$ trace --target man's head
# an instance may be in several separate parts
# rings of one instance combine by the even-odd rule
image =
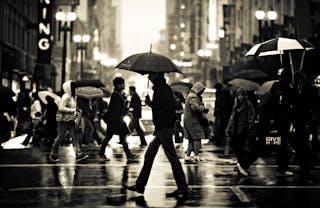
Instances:
[[[136,90],[135,86],[130,86],[129,89],[129,93],[132,97],[133,94],[135,94]]]
[[[148,77],[149,79],[153,84],[163,81],[165,82],[164,73],[160,72],[152,72],[151,74],[150,72]]]
[[[115,89],[120,90],[124,90],[125,88],[125,84],[124,79],[120,77],[116,77],[113,81],[113,85]]]

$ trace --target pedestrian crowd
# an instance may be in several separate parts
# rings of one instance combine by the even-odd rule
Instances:
[[[148,144],[145,138],[145,134],[140,123],[142,107],[142,102],[134,86],[129,86],[129,95],[124,94],[125,80],[119,76],[112,81],[114,89],[108,103],[99,97],[89,99],[75,96],[72,81],[66,81],[63,85],[63,94],[58,105],[50,95],[46,96],[44,101],[40,99],[37,92],[32,93],[30,97],[26,91],[19,92],[16,103],[9,94],[5,99],[11,104],[1,110],[0,138],[2,143],[10,139],[12,131],[16,136],[28,134],[22,144],[26,146],[31,145],[35,147],[45,145],[50,148],[49,160],[53,162],[59,162],[59,147],[66,143],[72,143],[76,157],[76,161],[82,161],[90,157],[80,151],[83,145],[100,146],[97,155],[104,161],[110,160],[105,153],[108,145],[114,135],[119,135],[119,142],[123,147],[128,163],[135,162],[139,155],[131,152],[127,142],[127,136],[135,132],[140,137],[140,146],[146,149],[143,165],[137,179],[134,184],[122,184],[126,189],[143,194],[148,181],[154,159],[161,145],[171,165],[173,173],[178,189],[166,196],[183,197],[188,196],[188,185],[176,149],[181,148],[184,138],[188,141],[184,162],[189,163],[205,162],[205,158],[200,156],[202,143],[206,138],[214,145],[224,147],[224,155],[234,153],[237,159],[236,167],[240,176],[248,176],[250,167],[257,159],[271,152],[275,153],[278,175],[288,177],[294,174],[288,167],[294,155],[298,157],[299,164],[299,177],[302,183],[312,183],[310,172],[314,164],[315,152],[319,149],[320,99],[319,93],[302,72],[295,74],[294,86],[285,78],[280,76],[278,81],[274,83],[268,92],[259,96],[252,91],[234,87],[227,81],[215,85],[216,93],[214,109],[208,109],[203,100],[202,95],[206,88],[201,82],[194,83],[185,98],[180,92],[172,91],[164,77],[164,73],[149,73],[149,79],[153,85],[153,95],[152,99],[147,95],[144,103],[152,108],[153,123],[155,127],[153,140]],[[208,116],[211,112],[214,116],[214,121],[209,121]],[[125,116],[130,118],[129,124],[124,120]],[[106,124],[106,129],[102,127],[101,120]]]

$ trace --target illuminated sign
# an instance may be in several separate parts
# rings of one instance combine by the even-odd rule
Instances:
[[[37,57],[37,62],[40,63],[46,63],[50,64],[51,63],[52,43],[51,39],[52,31],[52,1],[50,0],[39,0],[38,5],[38,25],[37,29],[38,35],[38,39],[37,46],[38,44]]]

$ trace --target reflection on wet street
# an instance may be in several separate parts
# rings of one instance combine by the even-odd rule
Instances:
[[[107,154],[112,160],[108,162],[101,161],[97,156],[98,147],[84,147],[83,151],[91,157],[82,163],[75,163],[72,147],[62,147],[60,151],[60,163],[55,164],[47,162],[48,150],[43,148],[8,149],[0,152],[1,163],[0,168],[1,181],[0,202],[1,207],[111,207],[115,206],[130,207],[140,206],[145,207],[166,207],[185,206],[218,207],[291,207],[296,204],[302,204],[306,207],[319,207],[320,201],[317,197],[320,187],[318,183],[311,186],[299,186],[296,181],[296,177],[277,177],[274,157],[267,157],[259,161],[251,168],[249,177],[239,177],[235,169],[236,160],[234,156],[226,157],[222,154],[223,150],[219,149],[212,145],[204,145],[201,153],[205,161],[197,164],[182,164],[185,172],[189,186],[190,194],[189,198],[185,200],[179,200],[171,198],[166,198],[165,193],[175,190],[176,186],[169,163],[162,149],[158,153],[143,197],[133,192],[128,191],[121,186],[122,183],[133,184],[138,175],[143,162],[145,148],[140,149],[138,140],[129,144],[134,153],[141,154],[140,158],[134,163],[127,164],[126,159],[121,147],[115,142],[109,145],[113,148],[108,147]],[[297,172],[299,166],[291,165],[292,172]],[[182,163],[183,149],[177,149]],[[313,175],[319,175],[319,170],[313,170]]]

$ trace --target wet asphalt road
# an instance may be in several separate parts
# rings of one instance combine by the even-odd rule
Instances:
[[[5,149],[0,151],[0,207],[112,207],[116,206],[127,207],[175,207],[179,206],[186,207],[320,207],[320,166],[316,166],[312,173],[316,180],[314,184],[306,186],[298,185],[297,176],[298,167],[294,163],[289,167],[296,174],[292,177],[276,177],[275,157],[270,155],[259,160],[250,169],[250,177],[239,177],[235,169],[236,160],[234,156],[226,157],[222,154],[223,150],[211,145],[204,144],[201,154],[205,161],[197,164],[182,164],[184,169],[190,189],[190,197],[186,200],[179,200],[172,198],[166,198],[165,193],[176,189],[170,165],[161,147],[155,160],[149,181],[143,197],[122,188],[121,183],[133,184],[143,163],[144,148],[139,148],[139,139],[135,137],[128,137],[131,151],[142,154],[135,163],[127,164],[126,159],[121,147],[117,142],[117,137],[112,140],[106,154],[112,159],[108,162],[102,161],[96,156],[98,147],[82,147],[83,152],[90,155],[89,159],[79,163],[75,162],[74,153],[71,146],[61,147],[60,152],[61,163],[51,163],[47,161],[49,150],[43,147],[37,148]],[[178,153],[183,163],[183,149],[179,148]],[[150,135],[147,140],[151,139]]]

